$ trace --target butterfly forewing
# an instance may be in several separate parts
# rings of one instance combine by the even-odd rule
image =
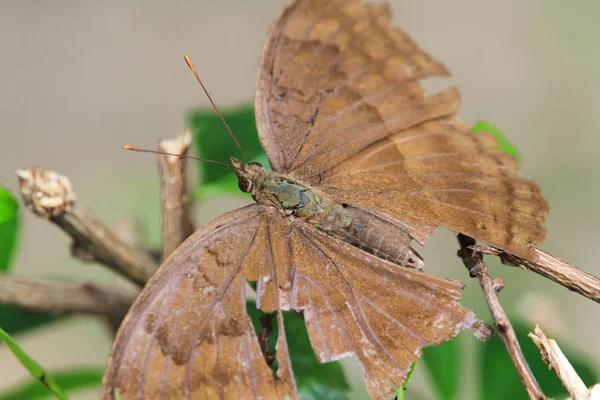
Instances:
[[[290,1],[272,27],[264,47],[259,70],[255,105],[260,138],[273,168],[280,172],[291,172],[299,178],[319,173],[376,140],[420,122],[456,111],[459,101],[453,90],[426,99],[418,78],[447,75],[445,67],[419,48],[407,35],[390,27],[388,7],[381,5],[365,5],[357,0]]]
[[[339,201],[355,205],[368,210],[383,212],[405,222],[412,223],[410,230],[413,236],[430,234],[436,226],[442,225],[450,229],[476,238],[528,259],[534,258],[532,244],[541,242],[545,235],[544,219],[549,209],[538,188],[532,181],[517,174],[515,160],[499,148],[494,137],[484,133],[473,134],[455,118],[445,118],[435,121],[430,121],[376,142],[320,176],[320,188],[328,195]]]
[[[320,189],[341,203],[347,203],[380,214],[385,214],[408,227],[412,237],[422,242],[440,225],[468,235],[530,260],[535,257],[531,244],[539,243],[545,236],[544,220],[549,208],[535,183],[516,174],[516,161],[501,150],[495,138],[486,134],[473,134],[454,116],[460,104],[459,93],[452,88],[426,97],[419,80],[427,77],[448,75],[446,68],[418,47],[407,34],[391,25],[389,10],[385,5],[364,4],[357,0],[307,0],[289,2],[272,27],[261,58],[255,104],[260,139],[275,170],[289,174]]]

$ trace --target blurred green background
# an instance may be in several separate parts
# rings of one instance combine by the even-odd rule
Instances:
[[[159,186],[154,158],[121,151],[123,143],[154,149],[158,139],[171,137],[184,131],[188,110],[209,104],[183,62],[183,55],[188,53],[218,105],[224,107],[252,100],[258,55],[269,24],[284,1],[274,0],[173,1],[85,2],[59,0],[51,3],[35,1],[0,2],[0,184],[16,193],[16,168],[41,165],[70,176],[79,199],[107,223],[128,215],[142,220],[147,242],[155,245],[159,239]],[[600,111],[600,77],[597,72],[600,59],[600,3],[593,0],[566,3],[558,0],[506,1],[391,0],[395,23],[408,31],[425,48],[448,66],[455,76],[446,82],[458,85],[463,97],[462,117],[469,125],[482,118],[500,127],[522,153],[521,173],[537,181],[552,208],[547,221],[549,235],[541,247],[589,272],[599,275],[600,212],[596,211],[600,172],[599,138],[596,121]],[[507,284],[500,297],[509,312],[541,326],[561,338],[560,344],[588,355],[596,369],[600,369],[599,305],[532,274],[492,263],[493,273]],[[111,341],[103,322],[88,317],[63,321],[18,337],[19,343],[47,369],[78,365],[101,366],[105,363]],[[68,252],[68,238],[54,227],[23,210],[19,251],[13,265],[19,276],[54,277],[115,281],[105,269],[72,261]],[[476,310],[483,319],[489,316],[477,283],[470,280],[456,255],[456,243],[451,234],[440,229],[423,250],[427,272],[467,281],[464,304]],[[0,347],[0,391],[22,380],[28,374],[4,347]],[[198,218],[202,224],[244,200],[212,200],[197,208]],[[434,398],[424,370],[418,368],[409,388],[426,398]],[[463,399],[475,392],[467,380],[462,385]],[[93,390],[73,397],[77,399],[96,398]],[[476,376],[472,364],[466,363],[465,377]],[[356,370],[350,380],[358,380],[361,374]]]

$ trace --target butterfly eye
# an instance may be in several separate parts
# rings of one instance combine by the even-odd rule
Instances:
[[[240,190],[246,193],[250,193],[252,189],[252,182],[250,179],[244,178],[240,178],[238,181],[238,185]]]
[[[255,166],[261,167],[262,169],[263,165],[261,163],[257,162],[251,162],[250,165]]]

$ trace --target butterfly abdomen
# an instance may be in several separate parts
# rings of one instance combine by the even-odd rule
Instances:
[[[318,227],[343,240],[374,255],[399,265],[421,269],[424,265],[420,256],[410,245],[412,238],[397,226],[373,216],[362,210],[351,206],[336,205],[330,208],[329,216],[325,218],[326,224],[322,224]]]

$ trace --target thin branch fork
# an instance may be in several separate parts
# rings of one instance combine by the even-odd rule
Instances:
[[[158,267],[152,258],[144,251],[124,242],[113,230],[99,220],[88,210],[77,202],[69,179],[55,172],[41,168],[27,168],[17,171],[20,182],[20,190],[23,201],[36,215],[46,218],[58,226],[74,239],[72,248],[73,254],[85,260],[93,260],[101,263],[142,287],[154,273]]]
[[[44,168],[27,168],[18,171],[21,196],[25,205],[38,215],[54,223],[72,237],[71,251],[74,256],[86,261],[97,261],[142,287],[154,273],[158,266],[152,255],[136,246],[114,230],[101,222],[85,207],[77,203],[69,178]],[[21,279],[10,276],[0,275],[0,302],[10,304],[34,311],[47,312],[58,314],[73,313],[92,314],[106,316],[115,329],[137,297],[137,291],[118,291],[87,283],[66,283],[38,280]],[[168,256],[194,229],[187,192],[188,169],[183,158],[160,155],[159,160],[162,185],[163,233],[164,243],[162,255]],[[159,151],[185,155],[191,143],[191,134],[187,133],[174,139],[161,141]]]
[[[498,297],[498,293],[503,287],[502,281],[498,279],[493,279],[483,259],[482,253],[472,249],[476,244],[475,239],[459,234],[458,238],[461,248],[458,253],[459,256],[468,270],[471,277],[477,278],[482,289],[497,332],[504,344],[508,352],[520,378],[531,400],[547,400],[531,371],[522,352],[512,325],[501,305]]]
[[[170,140],[160,140],[158,148],[159,152],[169,153],[174,155],[159,154],[157,158],[161,184],[162,212],[162,234],[163,240],[162,259],[165,260],[195,229],[191,214],[192,205],[188,193],[188,167],[186,158],[174,156],[177,155],[186,155],[189,149],[192,140],[190,132],[186,130],[184,134]]]
[[[116,319],[122,319],[129,309],[137,294],[135,291],[125,292],[121,290],[117,291],[96,284],[86,283],[67,283],[17,278],[12,276],[0,275],[0,302],[17,306],[32,311],[58,314],[73,313],[98,315]]]
[[[54,223],[72,237],[71,253],[84,261],[97,261],[142,287],[159,267],[150,253],[137,247],[117,231],[100,222],[88,209],[78,204],[69,179],[55,172],[41,168],[27,168],[18,171],[21,196],[25,205],[38,215]],[[107,317],[112,327],[116,329],[134,301],[138,291],[118,291],[88,283],[67,283],[37,280],[20,279],[10,276],[0,275],[0,303],[10,304],[34,311],[58,314],[75,313],[100,315]],[[161,176],[164,245],[162,253],[165,258],[194,231],[188,193],[188,169],[183,158],[161,155],[158,160]],[[176,139],[160,141],[159,151],[185,155],[191,143],[191,134],[187,132]]]

